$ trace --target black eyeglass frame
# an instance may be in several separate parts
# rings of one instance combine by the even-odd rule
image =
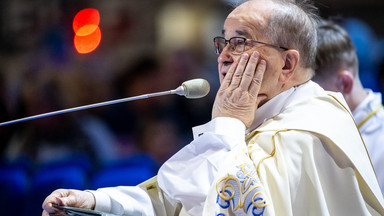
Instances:
[[[285,51],[290,49],[284,47],[271,44],[263,42],[250,39],[242,37],[233,37],[227,40],[223,37],[219,36],[213,38],[214,45],[216,49],[216,54],[220,55],[223,50],[226,46],[228,44],[232,45],[231,44],[230,41],[234,39],[240,39],[244,40],[244,47],[242,52],[240,53],[235,53],[238,55],[245,51],[245,42],[249,42],[254,43],[261,44],[273,47],[279,49],[285,50]],[[221,39],[221,40],[225,41],[225,44],[221,51],[219,51],[219,47],[217,44],[217,39]],[[230,52],[232,52],[236,49],[234,49]]]

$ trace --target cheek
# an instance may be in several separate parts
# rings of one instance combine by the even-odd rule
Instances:
[[[277,87],[278,77],[275,69],[271,66],[267,66],[267,68],[265,72],[264,73],[263,79],[260,91],[260,93],[268,94],[272,91]]]
[[[280,59],[275,57],[276,56],[269,56],[266,58],[264,58],[267,63],[266,70],[264,74],[264,78],[267,78],[269,83],[272,83],[277,84],[279,80],[279,76],[282,68],[283,67],[281,64]]]

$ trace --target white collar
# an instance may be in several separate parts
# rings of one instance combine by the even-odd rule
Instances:
[[[367,95],[366,97],[355,109],[352,113],[354,117],[356,122],[359,123],[367,116],[373,111],[377,109],[382,103],[381,98],[381,94],[376,92],[374,92],[370,89],[365,89],[366,93],[367,91]]]
[[[251,126],[247,129],[246,133],[252,131],[263,123],[267,120],[277,115],[283,111],[288,105],[322,94],[324,94],[324,90],[317,84],[310,80],[300,85],[295,86],[279,94],[271,99],[266,103],[257,109],[255,113],[255,118]]]

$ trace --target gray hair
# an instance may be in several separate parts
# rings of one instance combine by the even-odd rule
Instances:
[[[315,59],[317,43],[317,35],[316,31],[319,18],[318,13],[318,9],[316,8],[311,0],[270,0],[280,7],[274,7],[270,16],[269,21],[263,30],[262,30],[267,38],[269,38],[269,42],[273,44],[291,49],[295,49],[299,51],[300,55],[300,64],[304,67],[315,69]],[[235,7],[247,1],[245,0],[240,0],[235,4],[231,5]]]
[[[310,0],[272,0],[279,5],[285,6],[275,8],[265,29],[265,33],[268,38],[270,38],[271,42],[290,49],[296,49],[299,51],[301,59],[300,58],[301,66],[314,69],[315,67],[315,60],[317,45],[317,26],[319,18],[317,9]]]

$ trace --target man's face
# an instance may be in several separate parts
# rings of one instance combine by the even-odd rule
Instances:
[[[224,36],[227,40],[233,37],[242,37],[259,41],[269,43],[268,39],[263,34],[262,29],[266,22],[268,12],[271,8],[270,4],[263,1],[252,1],[244,3],[234,10],[227,18],[224,24],[224,28],[223,30]],[[261,59],[264,59],[267,63],[266,71],[265,71],[259,95],[263,94],[267,96],[267,101],[280,93],[283,84],[279,82],[279,78],[281,71],[284,66],[284,62],[281,56],[281,51],[272,47],[258,44],[251,47],[247,46],[245,52],[251,55],[253,51],[258,51]],[[238,60],[242,56],[233,54],[229,49],[229,45],[227,45],[219,56],[218,59],[218,66],[220,82],[222,82],[231,65]]]

